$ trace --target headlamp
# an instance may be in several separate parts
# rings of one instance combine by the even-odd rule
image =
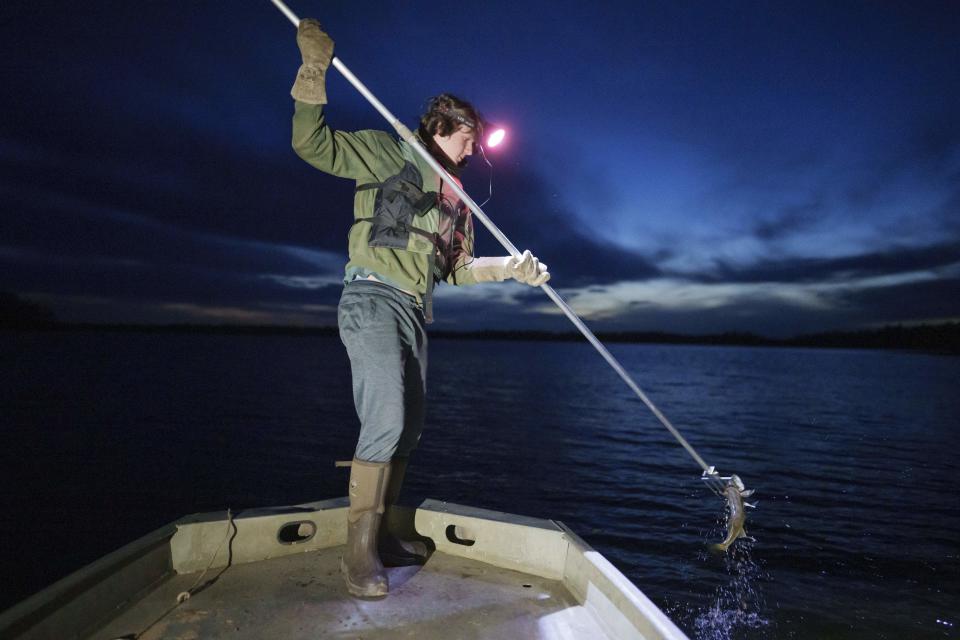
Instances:
[[[490,134],[487,138],[486,147],[493,148],[499,145],[504,141],[506,134],[505,130],[502,128],[495,128]]]

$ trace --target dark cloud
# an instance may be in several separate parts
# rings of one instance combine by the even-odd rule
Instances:
[[[277,246],[233,239],[187,230],[133,214],[94,207],[81,201],[44,195],[38,196],[29,202],[13,202],[0,223],[4,245],[15,246],[56,259],[69,260],[95,259],[134,262],[145,264],[227,269],[244,273],[274,272],[295,275],[307,275],[316,272],[307,262],[281,250]]]
[[[805,204],[786,206],[779,210],[776,215],[769,219],[760,219],[754,228],[753,233],[757,238],[763,241],[779,240],[810,228],[814,226],[824,215],[824,202],[816,200]]]
[[[231,270],[228,264],[220,269],[168,264],[155,264],[102,259],[68,260],[21,253],[12,255],[0,253],[0,262],[4,271],[0,289],[12,290],[10,283],[16,282],[20,291],[52,295],[100,297],[122,300],[142,300],[242,306],[264,302],[298,304],[335,304],[341,287],[338,283],[318,284],[319,288],[291,287],[260,275]]]
[[[652,259],[604,240],[603,229],[599,220],[595,229],[583,223],[569,209],[569,201],[563,197],[563,188],[556,184],[559,180],[549,180],[531,171],[507,164],[504,168],[498,168],[494,178],[496,199],[486,211],[495,223],[520,250],[530,247],[541,260],[547,263],[552,274],[566,286],[575,286],[615,282],[621,280],[645,279],[659,275],[660,271]],[[495,239],[485,232],[477,220],[478,253],[484,255],[504,253]],[[589,191],[591,187],[587,184],[580,187]]]
[[[915,322],[927,319],[943,320],[960,318],[960,278],[952,277],[890,286],[848,290],[838,294],[835,300],[837,306],[845,311],[849,322],[863,325],[872,324],[886,324],[900,322]]]
[[[754,333],[762,336],[782,338],[830,330],[854,330],[890,324],[920,322],[925,320],[944,321],[960,317],[960,279],[949,277],[905,284],[861,288],[842,288],[817,293],[817,305],[775,298],[769,295],[746,290],[741,294],[728,295],[726,301],[706,308],[686,309],[663,308],[652,301],[628,305],[617,317],[593,321],[589,324],[596,331],[667,331],[690,334],[713,334],[725,331]]]
[[[123,3],[98,3],[59,12],[43,2],[13,11],[15,28],[4,29],[3,45],[10,48],[4,81],[17,90],[5,92],[4,118],[0,122],[0,160],[4,184],[81,198],[92,204],[128,211],[198,230],[260,240],[340,250],[346,226],[334,237],[330,221],[350,222],[352,195],[335,180],[305,165],[290,149],[290,122],[294,106],[288,92],[299,60],[291,26],[269,3],[235,8],[227,15],[212,5],[175,6],[157,2],[137,9]],[[341,126],[356,129],[371,123],[362,100],[351,91],[333,109]]]
[[[872,150],[869,155],[861,159],[857,172],[840,185],[845,191],[845,201],[854,210],[868,210],[893,198],[901,197],[905,191],[916,189],[918,184],[928,188],[953,190],[959,187],[958,175],[960,159],[960,124],[953,113],[934,112],[915,114],[913,120],[905,129],[888,132],[885,136],[887,144],[881,149]]]
[[[946,232],[956,236],[960,236],[960,170],[955,175],[955,189],[946,197],[941,205],[935,208],[933,216],[944,228]]]
[[[330,177],[311,169],[295,157],[286,139],[284,152],[268,158],[255,158],[198,134],[188,141],[168,133],[176,129],[176,122],[157,122],[157,129],[146,136],[134,122],[112,122],[117,128],[100,134],[102,123],[81,121],[73,123],[81,139],[90,138],[90,148],[33,142],[34,158],[0,157],[3,174],[0,186],[22,192],[21,199],[31,199],[38,193],[79,199],[93,206],[126,211],[192,229],[273,242],[307,245],[324,248],[339,248],[341,235],[334,242],[330,221],[340,219],[347,225],[352,209],[352,192]],[[280,126],[278,135],[289,136],[288,127]],[[27,146],[27,142],[14,141],[7,146]]]
[[[683,274],[686,278],[705,283],[757,283],[761,282],[802,283],[829,282],[850,279],[893,275],[923,270],[938,270],[960,263],[960,238],[954,241],[921,247],[900,247],[874,252],[835,258],[788,258],[780,260],[767,260],[745,266],[738,266],[719,261],[712,270],[695,275]]]

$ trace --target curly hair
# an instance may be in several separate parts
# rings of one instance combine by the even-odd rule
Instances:
[[[474,130],[478,139],[482,137],[484,123],[479,113],[470,103],[451,94],[444,93],[429,99],[426,112],[420,118],[420,130],[431,136],[436,135],[447,136],[453,133],[462,124]]]

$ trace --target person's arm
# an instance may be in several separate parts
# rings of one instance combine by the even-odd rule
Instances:
[[[465,211],[459,218],[457,225],[454,230],[453,247],[452,253],[454,257],[453,266],[446,280],[449,284],[458,285],[471,285],[477,283],[468,269],[467,265],[474,260],[473,255],[474,238],[472,216],[469,211]]]
[[[464,264],[464,272],[477,283],[488,282],[496,282],[512,279],[531,286],[539,286],[546,283],[551,277],[546,264],[540,262],[530,251],[526,250],[520,256],[484,257],[476,257]]]
[[[455,248],[457,256],[453,270],[447,280],[454,285],[469,285],[487,282],[496,282],[512,279],[531,286],[539,286],[551,279],[546,264],[541,263],[528,249],[517,257],[508,256],[496,257],[473,257],[473,235],[472,216],[466,215],[464,225],[456,230]]]
[[[292,129],[292,146],[299,157],[319,170],[341,177],[359,179],[375,175],[373,168],[379,165],[382,148],[379,137],[387,135],[383,132],[370,130],[354,132],[333,131],[326,123],[323,106],[305,103],[298,100],[295,104]]]
[[[296,101],[293,122],[292,146],[299,156],[314,167],[337,176],[358,179],[373,175],[372,167],[378,162],[381,151],[379,136],[386,135],[377,131],[346,132],[334,131],[327,126],[322,106],[327,103],[325,75],[333,56],[334,42],[315,19],[304,19],[298,24],[297,39],[303,62],[298,71],[296,80],[290,92]]]

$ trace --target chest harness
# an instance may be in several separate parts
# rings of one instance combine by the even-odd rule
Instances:
[[[400,171],[382,182],[357,185],[355,192],[377,189],[372,216],[355,219],[354,224],[361,222],[370,222],[371,226],[368,238],[368,246],[398,250],[409,250],[412,233],[430,241],[432,249],[429,253],[427,275],[427,285],[424,297],[425,321],[432,324],[432,291],[436,282],[448,276],[456,259],[454,243],[456,230],[463,207],[456,206],[444,194],[433,191],[424,191],[421,173],[408,156],[410,150],[403,144],[405,162]],[[440,217],[437,229],[447,233],[431,232],[413,225],[417,218],[421,220],[434,208],[438,209]]]

